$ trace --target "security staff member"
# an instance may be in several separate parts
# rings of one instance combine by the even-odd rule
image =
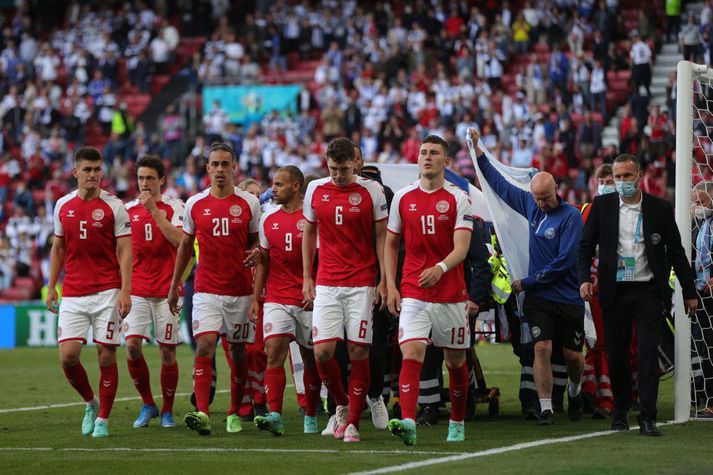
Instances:
[[[669,271],[672,265],[683,290],[685,311],[690,315],[695,312],[698,305],[692,270],[683,249],[671,204],[664,200],[645,193],[640,189],[641,173],[638,159],[630,154],[622,154],[613,161],[613,173],[617,192],[596,197],[592,203],[579,248],[578,269],[581,297],[588,301],[594,297],[590,270],[597,245],[599,245],[599,296],[604,318],[605,336],[615,408],[611,430],[629,430],[628,417],[632,402],[632,378],[629,360],[629,347],[632,335],[632,320],[636,327],[636,333],[639,362],[639,400],[641,413],[638,417],[641,434],[651,436],[662,435],[656,426],[656,406],[659,381],[657,350],[662,334],[664,309],[671,306],[671,292],[668,285]]]

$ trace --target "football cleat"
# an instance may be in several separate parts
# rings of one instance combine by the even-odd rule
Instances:
[[[319,432],[317,424],[317,420],[315,416],[304,416],[304,434],[315,434]]]
[[[87,436],[92,435],[94,430],[95,425],[95,421],[98,415],[99,407],[99,402],[95,399],[94,401],[86,406],[83,419],[81,428],[82,432],[82,435]]]
[[[171,412],[166,412],[161,415],[161,426],[165,428],[171,428],[176,426],[173,416]]]
[[[332,415],[329,419],[326,427],[321,433],[322,436],[332,436],[334,433],[336,429],[337,420],[336,415]]]
[[[158,417],[159,413],[157,406],[152,404],[144,404],[141,409],[140,413],[136,419],[133,424],[133,428],[138,428],[147,427],[151,419]]]
[[[344,432],[343,441],[346,443],[354,443],[361,442],[360,434],[357,428],[353,424],[349,424]]]
[[[200,411],[195,412],[191,412],[187,413],[184,417],[184,423],[189,429],[194,431],[203,436],[210,435],[211,431],[210,421],[208,415]]]
[[[412,446],[416,444],[416,423],[411,419],[405,419],[401,420],[397,419],[393,419],[388,422],[388,428],[393,435],[402,439],[405,445]]]
[[[346,431],[349,414],[349,406],[337,406],[336,411],[336,427],[334,431],[333,436],[338,439],[343,439],[345,430]]]
[[[94,425],[94,429],[92,435],[93,438],[107,437],[109,434],[108,425],[106,421],[96,421]]]
[[[461,442],[465,440],[465,427],[463,422],[456,422],[450,421],[449,424],[448,431],[447,442]]]
[[[367,397],[367,402],[370,408],[372,420],[375,428],[383,430],[387,428],[388,420],[388,411],[384,402],[382,394],[378,398],[373,400],[369,397]]]
[[[243,430],[242,426],[241,419],[237,414],[231,414],[227,416],[226,423],[226,431],[230,433],[238,433]]]
[[[255,416],[254,423],[257,428],[262,431],[267,431],[273,434],[273,435],[280,436],[284,434],[284,425],[281,418],[280,414],[276,412],[271,412],[265,416]]]

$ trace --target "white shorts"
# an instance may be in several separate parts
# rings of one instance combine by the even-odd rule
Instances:
[[[265,303],[263,310],[263,338],[265,341],[271,338],[282,336],[288,336],[293,338],[301,346],[310,349],[313,347],[312,342],[312,311],[306,311],[301,306],[277,304],[278,303]]]
[[[466,306],[466,302],[454,303],[433,303],[405,297],[401,302],[401,310],[399,320],[399,331],[398,336],[400,344],[410,341],[421,340],[427,343],[430,339],[436,347],[451,349],[467,349],[470,345],[470,331]]]
[[[123,319],[122,330],[125,339],[132,338],[142,338],[149,342],[151,338],[151,326],[153,322],[153,335],[159,344],[167,346],[175,346],[182,343],[180,331],[180,316],[175,315],[171,312],[166,298],[150,298],[131,295],[132,306],[130,313]]]
[[[63,297],[60,302],[57,335],[58,343],[71,340],[78,340],[86,344],[89,327],[93,328],[93,342],[106,346],[119,346],[120,340],[121,321],[117,308],[119,289],[110,289],[93,294],[79,297]]]
[[[251,302],[252,296],[230,296],[207,293],[195,293],[193,297],[193,304],[192,325],[194,337],[211,333],[218,335],[226,335],[227,342],[234,343],[253,343],[255,338],[255,324],[248,319],[248,309]]]
[[[375,287],[335,287],[318,285],[314,302],[312,336],[314,344],[343,340],[345,331],[348,342],[369,346],[372,342],[372,329],[373,307],[375,292]]]

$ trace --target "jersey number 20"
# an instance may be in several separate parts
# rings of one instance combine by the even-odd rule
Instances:
[[[213,228],[213,236],[229,236],[229,222],[228,218],[212,218]]]

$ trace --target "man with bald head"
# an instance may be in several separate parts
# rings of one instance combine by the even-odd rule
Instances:
[[[511,284],[515,292],[525,292],[524,311],[535,346],[535,356],[533,374],[540,404],[539,425],[551,425],[555,422],[552,407],[552,392],[553,380],[550,360],[553,340],[561,344],[569,379],[568,391],[569,399],[568,415],[570,420],[580,420],[582,413],[581,379],[584,363],[582,354],[584,306],[579,290],[577,271],[578,244],[582,233],[582,219],[577,209],[560,198],[556,192],[556,184],[552,175],[545,172],[536,173],[531,182],[529,193],[509,183],[491,164],[478,144],[479,134],[473,129],[469,129],[469,136],[475,146],[478,165],[486,180],[498,196],[516,212],[529,221],[529,263],[528,276]]]

